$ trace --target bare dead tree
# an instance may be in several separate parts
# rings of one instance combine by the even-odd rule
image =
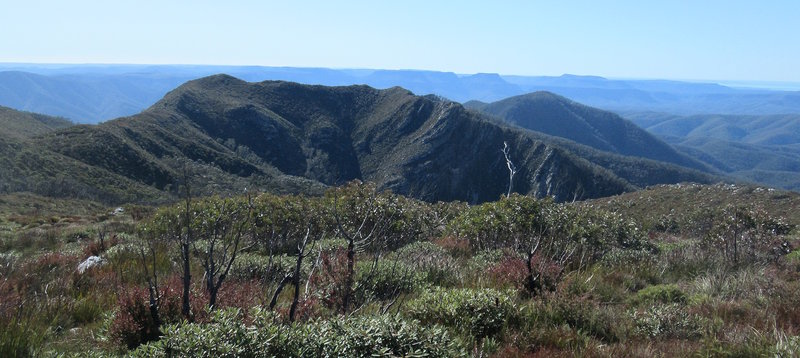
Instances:
[[[510,155],[510,148],[505,140],[504,145],[502,152],[506,161],[507,167],[509,171],[509,184],[507,194],[506,196],[509,197],[511,193],[513,185],[513,178],[517,171],[516,167],[511,160]]]

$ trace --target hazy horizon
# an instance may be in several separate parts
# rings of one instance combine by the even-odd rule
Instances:
[[[396,69],[384,68],[351,68],[323,67],[319,66],[311,67],[289,66],[236,65],[220,64],[189,64],[169,63],[165,64],[143,63],[66,63],[0,62],[0,71],[13,70],[13,67],[19,67],[30,70],[30,67],[54,70],[75,67],[152,67],[162,66],[167,67],[171,66],[180,67],[221,67],[242,68],[246,67],[263,68],[290,68],[327,69],[351,71],[379,71],[383,70],[398,71],[425,71],[449,73],[453,73],[459,76],[469,76],[483,73],[496,74],[503,76],[538,77],[555,77],[568,76],[591,77],[601,77],[609,80],[630,81],[670,81],[696,83],[713,83],[733,88],[750,89],[759,89],[781,91],[800,91],[800,81],[770,81],[748,80],[679,78],[659,78],[609,77],[592,74],[586,74],[564,73],[556,75],[522,75],[514,73],[484,72],[467,73],[413,68],[400,68]]]
[[[247,0],[222,5],[215,2],[179,0],[165,3],[148,0],[132,3],[79,0],[67,3],[34,0],[7,5],[0,18],[7,30],[0,34],[0,62],[32,63],[167,64],[199,64],[245,66],[339,68],[414,69],[460,73],[496,73],[529,76],[557,76],[563,73],[593,75],[609,78],[625,78],[749,82],[800,82],[800,71],[795,71],[795,59],[800,57],[800,47],[794,46],[796,33],[800,33],[800,3],[787,0],[758,3],[743,1],[676,1],[652,4],[629,0],[606,3],[571,1],[554,3],[515,1],[498,4],[412,1],[397,3],[358,1],[339,3],[312,1],[277,3]]]

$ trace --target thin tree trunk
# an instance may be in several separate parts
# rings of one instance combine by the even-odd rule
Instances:
[[[300,273],[302,261],[304,257],[303,252],[300,252],[297,258],[296,265],[292,279],[292,283],[294,286],[294,294],[292,303],[290,308],[289,317],[289,322],[294,322],[297,308],[299,300],[300,290]]]
[[[188,173],[184,166],[185,203],[185,214],[186,237],[184,237],[181,243],[181,250],[183,265],[183,282],[182,305],[182,313],[184,317],[191,321],[194,319],[191,317],[190,294],[191,277],[190,246],[192,239],[190,214],[191,198],[191,189],[190,189]]]
[[[527,272],[528,270],[527,283],[528,289],[530,293],[534,294],[536,290],[536,280],[534,276],[533,267],[532,263],[534,254],[530,251],[527,256],[526,264]]]
[[[148,282],[149,298],[149,309],[152,320],[155,327],[160,327],[161,323],[159,314],[157,294],[156,290],[152,282]]]
[[[269,306],[270,310],[273,310],[277,303],[278,298],[285,286],[289,281],[292,278],[291,275],[286,275],[280,282],[274,293]]]
[[[219,287],[214,285],[213,282],[213,278],[209,280],[210,282],[209,289],[208,287],[209,293],[209,307],[211,310],[215,310],[217,297]]]
[[[184,317],[191,320],[190,301],[190,295],[191,275],[189,255],[189,247],[188,243],[182,243],[181,246],[182,251],[183,271],[183,282],[182,305],[182,313]]]
[[[350,303],[353,289],[354,277],[355,245],[351,239],[348,244],[347,253],[347,267],[345,285],[345,294],[343,298],[342,307],[342,313],[347,314],[349,310]]]

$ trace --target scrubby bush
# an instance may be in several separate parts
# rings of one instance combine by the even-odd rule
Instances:
[[[393,256],[404,263],[422,276],[425,281],[434,285],[443,286],[450,286],[454,285],[460,281],[463,274],[458,263],[444,248],[429,241],[418,241],[405,246],[396,251]]]
[[[784,256],[786,257],[786,261],[796,269],[796,271],[800,272],[800,250],[795,250]]]
[[[408,321],[395,316],[361,316],[342,320],[330,320],[320,321],[305,327],[306,335],[303,339],[304,345],[302,352],[297,356],[310,357],[419,357],[451,357],[464,356],[466,352],[459,345],[445,330],[435,325],[427,326],[420,325],[417,321]]]
[[[699,317],[688,312],[682,304],[659,304],[651,306],[645,310],[637,310],[632,312],[632,316],[635,326],[634,330],[637,334],[645,337],[666,339],[673,338],[683,339],[692,338],[698,338],[701,334],[701,322]]]
[[[599,263],[605,267],[612,268],[623,268],[628,269],[645,267],[655,265],[657,255],[654,250],[630,250],[619,248],[612,248],[603,256]]]
[[[785,334],[778,334],[777,341],[774,348],[776,356],[781,357],[788,357],[797,356],[800,352],[800,336],[788,336]]]
[[[165,326],[163,330],[164,337],[155,344],[146,345],[133,352],[132,357],[239,357],[252,356],[254,343],[252,339],[250,330],[242,323],[238,309],[218,310],[212,313],[211,321],[205,324],[197,323],[189,323]]]
[[[22,315],[14,315],[10,317],[0,317],[0,356],[5,357],[33,357],[37,355],[43,343],[45,336],[44,332],[38,331],[31,325],[30,318]]]
[[[638,291],[632,301],[635,304],[652,304],[657,303],[666,304],[675,303],[682,304],[687,302],[687,296],[677,285],[671,284],[667,284],[665,285],[657,285],[649,286]]]
[[[410,293],[416,288],[423,284],[423,276],[412,268],[402,262],[394,260],[379,260],[374,262],[370,261],[361,261],[356,266],[356,275],[357,287],[361,290],[363,295],[372,297],[379,300],[388,300],[402,294]]]
[[[431,210],[430,206],[422,202],[386,191],[378,191],[374,183],[363,183],[357,180],[350,182],[346,185],[328,190],[320,203],[322,207],[323,217],[330,228],[335,230],[340,237],[346,232],[353,234],[359,232],[363,234],[371,233],[380,239],[361,244],[367,252],[376,249],[384,249],[395,250],[416,240],[429,237],[435,231],[437,226],[442,225],[439,215],[447,210]]]
[[[497,261],[486,269],[485,274],[495,286],[513,288],[519,290],[524,290],[525,286],[525,279],[528,274],[525,262],[519,255],[505,254]]]
[[[504,328],[516,315],[516,309],[508,292],[504,292],[493,289],[445,289],[437,288],[424,293],[414,300],[408,303],[408,314],[412,317],[419,320],[424,324],[440,324],[469,335],[478,340],[488,337],[495,337],[501,334]]]
[[[169,326],[164,329],[164,337],[161,341],[143,346],[133,352],[132,357],[402,357],[450,357],[461,356],[465,353],[444,329],[437,327],[422,327],[415,321],[406,321],[397,316],[361,316],[342,319],[314,321],[298,325],[282,325],[272,313],[258,309],[250,312],[251,323],[245,323],[239,310],[220,310],[213,313],[210,322],[206,324],[190,323]]]
[[[486,270],[493,265],[500,261],[503,257],[507,256],[507,250],[501,249],[495,249],[493,250],[486,250],[480,251],[470,258],[466,265],[470,271],[478,272],[482,272]]]
[[[626,336],[629,325],[624,316],[615,311],[610,307],[603,307],[591,301],[580,299],[572,299],[565,297],[557,297],[547,302],[537,302],[524,307],[520,320],[524,328],[528,330],[546,330],[550,327],[555,327],[566,325],[575,330],[608,343],[618,342]]]
[[[705,248],[711,254],[721,254],[728,264],[734,265],[769,261],[787,253],[779,248],[781,243],[779,238],[788,234],[793,230],[794,226],[789,224],[782,218],[769,216],[763,209],[741,206],[726,206],[717,215],[717,219],[705,238]]]
[[[182,316],[181,285],[178,277],[166,281],[160,289],[160,299],[158,305],[158,310],[160,322],[155,322],[149,307],[149,294],[146,288],[139,286],[128,287],[119,292],[117,312],[109,330],[109,334],[112,339],[130,348],[135,348],[141,344],[159,339],[161,333],[161,325],[179,322],[187,317]],[[205,311],[202,301],[194,298],[191,302],[193,306],[191,311],[200,319]]]
[[[549,225],[547,216],[548,212],[557,208],[556,204],[550,199],[541,200],[531,197],[514,194],[497,201],[470,207],[452,220],[449,225],[449,230],[455,237],[468,239],[473,248],[477,250],[486,250],[500,248],[515,248],[531,237],[545,235]]]
[[[99,302],[97,302],[96,298],[91,296],[78,299],[73,303],[71,311],[71,317],[73,321],[78,324],[85,324],[97,321],[103,315],[103,309]]]
[[[767,290],[773,285],[773,281],[765,269],[756,267],[748,267],[735,271],[731,271],[724,269],[720,269],[709,272],[701,276],[696,277],[692,283],[692,293],[727,300],[748,300],[758,303],[763,303],[769,298]]]
[[[288,272],[294,268],[295,258],[285,255],[273,255],[272,257],[258,254],[248,253],[241,253],[236,259],[232,265],[229,274],[231,278],[241,280],[249,280],[254,279],[269,282],[278,281]]]
[[[654,251],[653,247],[647,241],[636,223],[619,215],[592,208],[578,208],[571,206],[559,205],[548,199],[542,200],[516,195],[498,201],[471,207],[453,220],[449,227],[454,236],[467,239],[474,249],[482,250],[502,248],[515,251],[525,259],[526,274],[523,285],[531,295],[538,296],[554,290],[566,273],[584,268],[599,260],[611,249],[645,251]]]

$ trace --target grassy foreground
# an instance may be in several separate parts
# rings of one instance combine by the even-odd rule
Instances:
[[[751,187],[683,185],[664,186],[590,202],[563,204],[516,195],[473,207],[462,203],[426,203],[375,190],[370,184],[352,183],[317,197],[262,195],[197,198],[158,208],[131,205],[107,209],[91,202],[54,200],[21,193],[0,197],[0,356],[302,356],[495,356],[499,357],[602,356],[792,356],[800,353],[800,255],[797,229],[800,195]],[[78,269],[91,255],[98,257],[98,265]]]

